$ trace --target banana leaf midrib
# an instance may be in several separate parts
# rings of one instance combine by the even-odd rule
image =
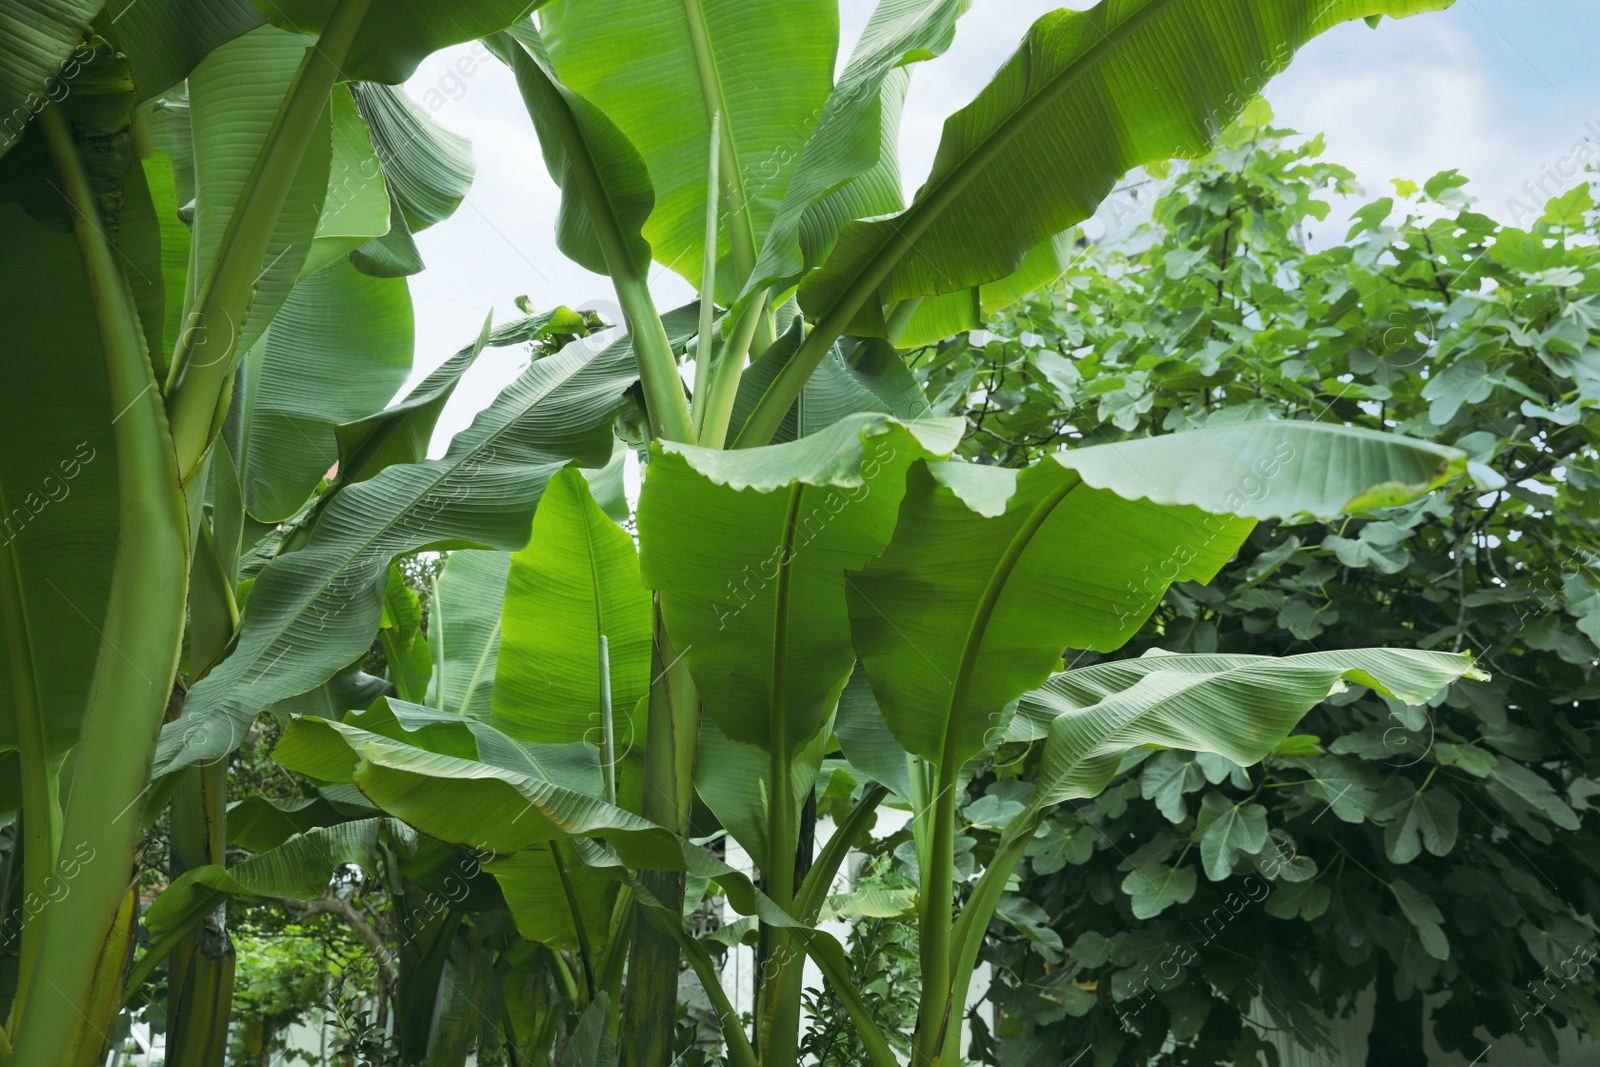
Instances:
[[[951,768],[951,764],[957,763],[956,748],[958,733],[955,727],[969,691],[978,658],[992,615],[1007,587],[1011,575],[1035,537],[1060,504],[1084,482],[1075,472],[1069,472],[1070,480],[1036,505],[1026,522],[1012,537],[1000,560],[993,569],[970,619],[957,675],[951,687],[951,697],[946,712],[944,744],[941,761],[941,775],[948,773],[953,778],[960,768]]]
[[[501,620],[497,617],[493,623],[468,682],[459,712],[463,717],[467,717],[471,702],[488,661],[490,650],[495,648],[501,634]],[[444,680],[441,673],[439,690],[442,698],[444,690]],[[443,646],[441,641],[441,651]]]
[[[847,311],[851,316],[890,271],[912,248],[912,244],[994,157],[1033,121],[1054,99],[1111,55],[1118,53],[1119,45],[1175,0],[1155,0],[1147,8],[1107,34],[1100,30],[1101,41],[1028,97],[1023,104],[940,178],[922,187],[911,204],[898,218],[894,233],[905,245],[903,249],[897,247],[900,242],[886,242],[856,277],[858,283],[847,288],[843,303],[856,305]],[[878,274],[871,285],[864,284],[862,279]],[[839,312],[839,304],[829,314],[830,318]]]
[[[720,51],[711,39],[702,0],[683,0],[687,27],[708,119],[720,114],[719,153],[726,157],[719,168],[719,181],[729,201],[728,221],[729,239],[734,252],[738,286],[742,288],[754,267],[756,252],[756,239],[750,213],[742,166],[738,165],[739,157],[737,140],[727,103],[720,70],[711,51]],[[709,246],[705,251],[706,259],[715,267],[716,249]],[[735,225],[740,225],[741,232],[735,233]],[[708,198],[715,192],[708,189]]]

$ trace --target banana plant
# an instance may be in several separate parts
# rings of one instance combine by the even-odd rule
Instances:
[[[31,4],[0,4],[0,19],[24,44],[0,87],[9,116],[1,143],[6,327],[24,351],[62,351],[65,358],[17,362],[8,402],[29,442],[13,450],[0,477],[10,519],[0,591],[6,635],[3,742],[16,752],[22,845],[13,857],[27,887],[16,994],[7,998],[0,1055],[21,1062],[98,1063],[120,1003],[137,906],[134,847],[148,816],[173,802],[174,855],[182,866],[220,859],[223,763],[151,782],[156,733],[234,640],[240,557],[317,488],[336,451],[336,426],[376,414],[410,370],[411,318],[406,282],[376,259],[392,230],[420,228],[447,215],[465,188],[460,149],[418,152],[416,145],[446,141],[418,112],[398,106],[393,89],[429,51],[500,29],[530,12],[525,0],[474,3],[442,13],[412,4],[365,0],[255,7],[239,0],[186,4],[164,0],[109,12],[96,3],[66,5],[40,24]],[[184,1020],[175,1033],[182,1062],[219,1063],[229,984],[225,931],[206,937],[205,978],[175,982]],[[307,373],[332,373],[341,388],[286,396],[285,384]]]

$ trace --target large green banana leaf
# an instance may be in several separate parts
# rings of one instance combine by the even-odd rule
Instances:
[[[571,468],[552,478],[538,504],[528,544],[513,555],[504,595],[499,656],[493,680],[493,724],[514,737],[549,742],[584,742],[601,748],[602,638],[606,640],[606,689],[612,701],[615,743],[620,748],[631,744],[630,715],[648,690],[652,639],[651,596],[640,580],[638,554],[631,536],[610,520],[594,501],[583,473]]]
[[[364,272],[388,277],[418,273],[424,266],[411,235],[453,214],[465,196],[475,172],[469,140],[440,127],[399,87],[368,84],[352,86],[358,105],[371,130],[372,141],[392,203],[389,232],[351,253],[352,261]]]
[[[787,3],[750,3],[746,0],[563,0],[541,11],[541,25],[553,66],[563,83],[601,109],[643,157],[656,200],[643,232],[656,258],[696,286],[702,284],[711,115],[720,115],[721,228],[718,243],[718,294],[728,303],[753,268],[755,257],[830,90],[838,35],[837,0],[793,0]]]
[[[293,720],[298,727],[288,732],[274,753],[274,759],[312,778],[329,783],[350,783],[357,756],[348,743],[350,737],[384,737],[422,752],[469,760],[517,773],[531,773],[571,791],[599,793],[600,773],[593,749],[579,744],[549,744],[519,741],[483,722],[386,696],[364,710],[351,712],[336,722],[326,722],[315,716]]]
[[[428,693],[428,705],[450,713],[480,719],[489,717],[501,639],[500,615],[510,561],[510,553],[463,550],[451,553],[434,586],[427,636],[433,655],[434,666]]]
[[[598,467],[611,459],[613,422],[627,388],[638,377],[626,339],[598,353],[580,344],[535,362],[460,434],[442,459],[388,466],[370,479],[342,488],[316,521],[305,549],[274,558],[258,576],[246,603],[234,652],[189,692],[183,723],[166,727],[156,758],[161,772],[232,750],[257,711],[274,702],[311,689],[356,658],[378,630],[385,575],[393,557],[425,547],[490,547],[509,551],[526,545],[534,507],[548,479],[574,459]]]
[[[446,4],[430,0],[368,0],[365,16],[341,70],[345,79],[398,84],[410,77],[422,59],[437,50],[493,34],[525,18],[545,0],[455,0]],[[252,0],[267,19],[280,27],[302,33],[320,33],[339,3],[349,6],[352,0]]]
[[[262,146],[274,124],[282,100],[309,45],[305,37],[263,25],[214,49],[188,78],[196,196],[194,224],[194,261],[203,275],[215,263]],[[252,348],[289,294],[307,259],[327,197],[333,154],[332,108],[325,108],[286,197],[254,285],[254,299],[242,321],[207,322],[198,352],[222,353]]]
[[[1134,747],[1156,745],[1216,753],[1244,766],[1266,758],[1310,709],[1349,680],[1410,704],[1425,704],[1458,679],[1484,679],[1468,655],[1400,649],[1356,649],[1283,657],[1160,654],[1061,673],[1024,698],[1032,722],[1050,719],[1034,793],[1026,808],[1006,825],[991,862],[974,888],[956,928],[952,948],[956,961],[953,1006],[961,1006],[984,931],[1012,872],[1048,808],[1067,799],[1097,795],[1115,775],[1123,756]],[[1202,839],[1202,854],[1212,846]]]
[[[648,269],[652,251],[642,232],[654,204],[654,193],[644,160],[622,131],[598,106],[559,81],[551,68],[543,40],[531,24],[521,24],[487,42],[492,52],[512,69],[535,127],[546,167],[563,194],[556,224],[556,246],[577,264],[597,273],[608,274],[625,269],[641,275]]]
[[[850,582],[850,613],[856,646],[888,725],[906,751],[946,767],[958,766],[1003,734],[1006,705],[1050,675],[1067,647],[1112,651],[1139,629],[1172,581],[1207,581],[1229,560],[1257,518],[1306,514],[1329,516],[1364,507],[1398,504],[1427,491],[1463,468],[1455,450],[1398,437],[1301,421],[1253,423],[1060,452],[1023,472],[953,463],[927,463],[914,467],[893,544]]]
[[[472,731],[483,757],[434,751],[351,724],[305,718],[292,721],[273,755],[281,765],[314,778],[353,783],[376,806],[435,839],[504,857],[553,842],[570,842],[582,863],[626,879],[626,870],[677,870],[716,882],[740,914],[757,915],[771,925],[794,928],[800,925],[754,888],[748,877],[664,828],[601,800],[566,777],[550,778],[548,765],[517,761],[524,752],[572,751],[586,754],[593,771],[592,750],[580,745],[541,746],[517,742],[495,732],[487,725],[458,719],[454,729]]]
[[[231,867],[205,866],[186,871],[155,899],[143,918],[154,940],[210,911],[225,897],[266,897],[305,900],[322,895],[339,866],[354,862],[370,872],[377,872],[382,854],[381,841],[384,835],[404,849],[413,846],[416,835],[411,828],[391,818],[369,818],[320,827],[295,835],[277,847],[244,860]]]
[[[772,287],[790,289],[804,273],[828,256],[845,224],[856,219],[893,213],[903,210],[897,150],[898,126],[910,65],[943,54],[953,40],[957,21],[972,0],[879,0],[848,63],[807,137],[805,148],[764,241],[747,293]]]
[[[905,472],[918,458],[948,454],[960,440],[960,420],[928,420],[906,423],[881,415],[860,413],[800,441],[732,452],[667,443],[655,447],[639,506],[641,557],[646,584],[660,592],[661,610],[675,646],[683,650],[707,712],[729,737],[786,756],[815,733],[830,713],[854,664],[845,601],[846,571],[857,569],[888,546],[905,486]]]
[[[3,0],[0,4],[0,39],[6,42],[0,61],[0,155],[14,144],[31,118],[51,99],[61,99],[66,93],[65,84],[77,70],[72,60],[89,25],[103,5],[104,0]]]
[[[14,574],[20,611],[0,616],[7,654],[0,658],[0,751],[18,746],[18,714],[27,714],[43,725],[46,749],[58,754],[75,741],[100,642],[95,629],[103,622],[117,537],[117,470],[103,356],[79,252],[71,232],[54,232],[32,219],[18,205],[0,203],[0,322],[8,352],[4,388],[0,390],[0,563]]]
[[[1058,10],[1036,21],[1017,51],[973,102],[948,119],[931,174],[907,210],[894,217],[849,223],[826,263],[801,284],[801,304],[814,316],[851,322],[851,332],[882,332],[881,303],[971,288],[1011,275],[1044,236],[1060,233],[1090,215],[1122,174],[1145,163],[1196,154],[1309,39],[1338,23],[1378,15],[1399,17],[1448,7],[1449,0],[1106,0],[1087,11]]]
[[[35,768],[75,743],[99,653],[118,536],[118,467],[113,434],[120,413],[111,407],[102,337],[69,206],[60,192],[61,181],[38,136],[30,136],[0,160],[0,321],[6,346],[5,385],[0,390],[0,563],[11,576],[0,585],[0,627],[5,643],[0,659],[0,751],[26,746]],[[73,123],[107,149],[90,156],[89,178],[107,209],[102,218],[141,315],[155,316],[158,335],[161,315],[162,239],[150,190],[127,141],[133,106],[125,63],[99,50],[94,75],[82,74],[63,107]]]
[[[904,349],[933,344],[960,333],[981,328],[990,316],[1013,305],[1061,276],[1074,257],[1077,233],[1074,229],[1047,239],[1029,251],[1016,271],[1004,278],[955,292],[921,298],[905,327],[894,338],[895,345]]]
[[[1421,705],[1458,678],[1487,680],[1468,655],[1394,648],[1327,651],[1286,657],[1158,654],[1063,672],[1023,698],[1029,719],[1049,722],[1032,807],[1039,808],[1071,799],[1097,795],[1110,781],[1124,752],[1148,744],[1215,753],[1242,765],[1255,764],[1274,749],[1309,709],[1350,681],[1409,704]]]
[[[142,101],[163,93],[183,80],[212,50],[262,24],[264,19],[248,0],[137,0],[131,4],[121,0],[110,5],[96,23],[96,31],[115,43],[119,51],[128,56],[137,97]]]
[[[413,353],[412,305],[406,281],[366,277],[341,258],[296,286],[256,347],[247,356],[233,403],[239,407],[240,424],[237,444],[245,507],[260,522],[281,522],[294,514],[340,459],[336,427],[380,411],[409,375]]]

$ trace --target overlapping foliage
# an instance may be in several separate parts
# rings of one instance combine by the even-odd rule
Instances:
[[[948,48],[961,0],[883,0],[837,84],[829,84],[838,26],[832,5],[685,3],[681,11],[560,0],[531,21],[532,1],[308,0],[280,6],[144,2],[79,28],[100,65],[39,114],[1,160],[6,323],[65,360],[18,360],[17,445],[0,463],[5,501],[64,474],[92,487],[7,541],[0,591],[8,650],[5,700],[23,795],[4,913],[24,913],[0,1061],[92,1064],[104,1058],[107,1028],[164,973],[169,1063],[220,1064],[239,963],[227,910],[261,902],[339,916],[368,947],[381,1026],[349,1025],[351,1054],[458,1065],[473,1051],[518,1062],[667,1064],[678,1048],[678,974],[687,962],[713,1006],[729,1063],[787,1065],[800,1055],[803,969],[814,962],[875,1067],[958,1062],[972,974],[1015,868],[1058,805],[1099,792],[1127,750],[1181,744],[1249,765],[1270,755],[1303,713],[1350,681],[1411,707],[1482,671],[1461,651],[1368,647],[1314,660],[1152,656],[1094,676],[1059,673],[1063,646],[1115,652],[1135,635],[1173,583],[1211,580],[1264,519],[1334,518],[1411,505],[1462,474],[1469,456],[1449,445],[1288,416],[1053,452],[1021,470],[961,461],[962,420],[926,417],[929,401],[893,346],[904,332],[1027,288],[1060,266],[1065,228],[1086,217],[1127,167],[1197,153],[1306,40],[1342,22],[1433,11],[1447,0],[1117,0],[1041,18],[987,90],[950,120],[929,182],[905,205],[892,145],[909,66]],[[512,71],[561,201],[553,239],[571,258],[613,280],[624,334],[602,343],[594,315],[561,309],[490,328],[393,406],[382,406],[411,364],[406,275],[421,267],[411,233],[450,215],[471,176],[463,145],[392,90],[430,50],[479,37]],[[920,985],[913,1031],[879,1013],[851,976],[866,973],[819,924],[845,858],[889,796],[911,808]],[[964,784],[1001,745],[1042,741],[1033,795],[993,817],[1001,836],[975,882],[957,878]],[[445,401],[480,352],[525,343],[530,365],[436,458],[425,447]],[[302,792],[227,803],[230,754],[258,734],[263,711],[283,730],[273,754]],[[763,974],[747,1035],[711,957],[747,937]],[[141,828],[164,819],[170,883],[144,913],[130,870]],[[662,315],[647,284],[653,260],[681,269],[701,290],[698,302]],[[63,34],[46,25],[0,86],[7,98],[60,54]],[[814,785],[826,760],[837,789],[835,832],[817,847]],[[718,939],[684,923],[709,898],[749,920]],[[1216,873],[1254,840],[1247,817],[1202,849]],[[694,839],[731,837],[757,859],[755,881]],[[617,491],[629,448],[645,466],[636,515]]]

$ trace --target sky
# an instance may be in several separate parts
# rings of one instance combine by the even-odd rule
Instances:
[[[1586,136],[1600,142],[1600,65],[1593,61],[1594,43],[1600,36],[1600,0],[1458,0],[1446,11],[1381,24],[1375,31],[1358,22],[1337,27],[1306,45],[1289,68],[1263,90],[1281,126],[1326,136],[1325,158],[1353,169],[1371,198],[1392,193],[1391,178],[1418,181],[1453,167],[1469,177],[1479,209],[1508,224],[1521,221],[1518,204],[1541,205],[1547,193],[1577,184],[1551,175]],[[615,309],[609,280],[569,263],[554,246],[553,229],[560,194],[545,170],[532,129],[510,74],[479,45],[464,45],[435,54],[406,85],[413,98],[426,103],[437,122],[472,139],[478,174],[464,203],[454,216],[417,237],[428,268],[410,280],[417,321],[414,383],[475,336],[488,313],[498,322],[518,316],[514,298],[525,294],[539,310],[561,305]],[[902,172],[908,195],[915,191],[931,165],[945,117],[977,95],[1038,16],[1063,5],[1060,0],[975,0],[947,54],[916,66],[901,132]],[[484,353],[442,416],[434,443],[435,455],[521,369],[521,353],[507,348]],[[871,14],[871,0],[841,0],[840,65]],[[659,307],[670,308],[692,299],[692,289],[673,273],[657,267],[651,282]],[[1359,200],[1334,211],[1327,233],[1343,233],[1339,221]]]

